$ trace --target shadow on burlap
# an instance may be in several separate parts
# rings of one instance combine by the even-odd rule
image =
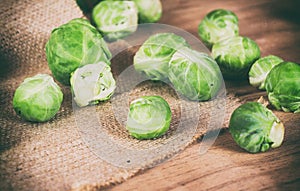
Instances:
[[[21,120],[13,111],[12,102],[14,91],[25,78],[41,73],[51,74],[46,61],[44,48],[52,29],[74,18],[82,17],[82,14],[73,0],[63,0],[59,1],[49,0],[36,1],[2,0],[0,4],[0,20],[1,24],[0,33],[0,116],[0,190],[86,190],[100,188],[110,184],[124,181],[141,170],[152,166],[180,151],[207,132],[207,119],[211,118],[211,108],[215,102],[200,103],[201,114],[197,128],[190,140],[179,148],[167,149],[164,154],[150,157],[146,160],[141,161],[141,165],[134,168],[128,168],[117,166],[107,162],[91,149],[92,146],[82,139],[82,132],[78,126],[72,105],[72,96],[70,92],[70,88],[60,85],[64,94],[64,99],[61,109],[53,119],[45,123],[32,123]],[[134,90],[127,92],[130,100],[142,95],[160,95],[168,101],[172,110],[172,122],[171,127],[167,134],[159,139],[147,141],[139,141],[130,137],[122,125],[115,119],[111,101],[96,105],[95,110],[108,136],[119,144],[134,150],[141,150],[167,143],[171,139],[179,138],[174,136],[182,114],[180,108],[177,95],[171,87],[164,83],[160,82],[155,83],[147,81],[137,86]],[[112,60],[112,69],[115,76],[132,63],[133,51],[124,51]],[[230,112],[239,105],[239,101],[231,95],[226,97],[226,110],[224,127],[226,127]]]

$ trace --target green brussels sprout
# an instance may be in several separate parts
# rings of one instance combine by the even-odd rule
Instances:
[[[274,67],[269,73],[266,79],[265,85],[268,95],[269,100],[274,107],[278,110],[282,109],[283,111],[288,112],[300,113],[300,65],[296,63],[290,62],[283,62]]]
[[[134,68],[139,72],[143,73],[151,79],[154,80],[162,80],[167,79],[168,75],[168,64],[171,58],[175,51],[183,47],[187,47],[189,46],[185,39],[180,36],[176,35],[172,33],[159,33],[149,37],[143,44],[136,53],[134,57]]]
[[[137,8],[134,2],[128,1],[102,1],[93,8],[92,14],[92,18],[98,30],[104,35],[107,40],[112,41],[125,37],[132,33],[136,31],[138,22],[138,13]]]
[[[156,138],[162,135],[169,129],[172,115],[169,105],[162,97],[158,96],[143,96],[131,102],[130,106],[130,110],[127,118],[126,129],[129,131],[130,135],[138,139],[149,139]]]
[[[201,38],[206,45],[210,47],[214,44],[218,42],[227,38],[237,36],[239,33],[238,21],[238,17],[232,12],[228,10],[218,9],[212,11],[208,13],[200,23],[198,27],[198,33]]]
[[[278,57],[273,55],[269,55],[269,56],[264,57],[257,60],[251,67],[249,73],[249,81],[252,86],[257,87],[261,90],[265,90],[265,81],[267,76],[270,71],[274,66],[279,64],[284,61],[282,59]]]
[[[204,53],[201,53],[194,50],[187,48],[183,48],[185,49],[178,50],[173,56],[169,63],[169,79],[174,86],[177,91],[186,97],[191,100],[204,101],[208,100],[216,96],[222,84],[222,75],[218,65],[211,57]]]
[[[106,44],[101,35],[87,20],[83,19],[74,19],[69,22],[53,30],[49,39],[46,45],[46,54],[49,67],[51,70],[54,77],[60,82],[65,85],[70,85],[70,76],[72,72],[79,67],[88,64],[99,63],[97,62],[103,61],[109,64],[109,59],[111,58],[111,54]]]
[[[250,68],[255,61],[260,58],[260,50],[258,45],[252,40],[246,37],[237,36],[237,37],[228,38],[213,45],[212,49],[212,53],[213,57],[218,63],[223,74],[225,78],[230,79],[245,78],[247,75]]]
[[[110,99],[110,98],[114,92],[116,85],[115,81],[111,72],[111,69],[109,65],[103,62],[101,62],[94,64],[88,64],[76,69],[72,75],[70,80],[71,86],[72,91],[74,95],[74,99],[78,106],[82,107],[91,104],[96,104],[100,101],[104,101]]]
[[[46,74],[38,74],[32,77],[26,78],[16,90],[13,99],[13,107],[16,113],[24,119],[28,121],[37,122],[44,122],[50,120],[57,113],[60,108],[63,98],[63,94],[60,88],[54,81],[52,77]]]
[[[152,23],[157,21],[161,18],[162,12],[162,5],[160,0],[133,0],[135,3],[137,7],[138,11],[139,22],[142,23]]]
[[[284,136],[284,127],[282,123],[273,113],[273,112],[261,104],[257,102],[248,102],[238,107],[232,114],[230,120],[229,126],[229,130],[235,142],[242,148],[246,150],[251,153],[264,152],[272,148],[278,147],[282,144]]]

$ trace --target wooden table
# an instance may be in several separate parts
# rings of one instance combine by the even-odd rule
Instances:
[[[285,113],[276,111],[275,114],[284,122],[286,129],[286,134],[283,144],[280,148],[269,151],[265,153],[255,154],[250,154],[238,147],[232,139],[227,128],[222,131],[213,146],[209,149],[207,153],[200,155],[199,150],[200,141],[192,145],[171,159],[151,169],[142,172],[121,184],[111,186],[109,189],[116,190],[295,190],[300,189],[300,114]],[[242,0],[238,1],[208,0],[164,0],[163,5],[164,9],[163,16],[160,22],[181,28],[191,33],[197,37],[197,28],[200,21],[209,11],[219,8],[229,9],[236,13],[239,19],[240,35],[249,37],[257,42],[261,49],[262,56],[273,54],[282,57],[283,59],[300,63],[300,2],[291,0],[285,1],[260,0],[254,1]],[[232,82],[226,81],[227,91],[234,94],[244,101],[255,100],[266,93],[257,90],[249,85],[247,81],[237,82]]]

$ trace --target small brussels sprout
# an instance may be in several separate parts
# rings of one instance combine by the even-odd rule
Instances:
[[[57,113],[60,108],[63,98],[63,94],[60,88],[54,81],[52,77],[46,74],[37,74],[37,75],[25,79],[23,83],[16,89],[13,99],[13,107],[16,113],[24,119],[28,121],[37,122],[44,122],[50,120]]]
[[[72,91],[74,95],[74,99],[78,106],[82,107],[91,104],[96,104],[100,101],[104,101],[110,99],[110,98],[114,92],[116,85],[115,81],[111,72],[111,69],[109,65],[103,62],[100,62],[96,64],[89,64],[79,68],[75,70],[75,71],[72,75],[70,80]]]
[[[284,61],[282,59],[278,57],[273,55],[269,55],[269,56],[264,57],[257,60],[251,67],[249,73],[249,81],[252,86],[257,87],[261,90],[265,90],[265,80],[267,76],[270,71],[274,66],[279,64]]]
[[[266,79],[265,85],[268,95],[269,100],[274,107],[278,110],[282,109],[283,111],[288,112],[300,113],[300,65],[296,63],[290,62],[283,62],[274,67],[269,73]]]
[[[244,78],[246,77],[250,68],[255,61],[260,58],[260,50],[258,45],[252,40],[246,37],[237,36],[237,37],[228,38],[213,45],[212,50],[212,55],[219,65],[222,72],[225,78],[231,79]]]
[[[135,3],[130,1],[102,1],[93,8],[92,15],[92,19],[100,32],[102,33],[107,40],[112,41],[125,37],[132,33],[136,31],[138,22],[138,12]]]
[[[229,130],[235,142],[242,148],[246,150],[251,153],[264,152],[272,148],[278,147],[282,144],[284,136],[284,127],[282,123],[273,113],[273,112],[261,104],[257,102],[249,102],[242,105],[235,110],[232,114],[230,120],[229,126]]]
[[[137,7],[138,11],[139,22],[142,23],[152,23],[157,21],[161,18],[162,12],[162,5],[160,0],[133,0],[135,3]]]
[[[177,91],[186,97],[191,100],[204,101],[208,100],[216,96],[222,84],[222,75],[218,65],[211,57],[204,53],[201,53],[194,50],[187,48],[183,48],[185,49],[178,50],[173,56],[169,63],[169,79],[172,83]]]
[[[219,9],[215,10],[214,10],[207,14],[204,18],[200,23],[198,27],[198,33],[201,38],[206,45],[210,47],[214,44],[220,41],[230,37],[237,36],[239,33],[238,21],[238,17],[232,12],[228,10]]]
[[[175,51],[183,47],[187,47],[189,46],[185,39],[180,36],[176,35],[172,33],[159,33],[149,37],[143,44],[136,53],[134,57],[134,66],[137,71],[143,73],[151,79],[154,80],[162,80],[167,79],[168,75],[168,64],[171,58]]]
[[[158,137],[162,135],[169,129],[172,115],[169,105],[162,97],[158,96],[143,96],[131,102],[130,106],[130,110],[127,118],[126,129],[129,131],[130,135],[138,139],[150,139]]]
[[[60,82],[65,85],[69,85],[70,81],[70,76],[73,71],[77,68],[84,65],[89,64],[97,63],[101,61],[108,63],[110,58],[111,58],[111,54],[106,44],[101,35],[87,20],[83,19],[74,19],[69,22],[53,30],[49,39],[46,45],[46,54],[49,67],[51,70],[54,77]]]

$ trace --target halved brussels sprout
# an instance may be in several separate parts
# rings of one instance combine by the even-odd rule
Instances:
[[[228,10],[220,9],[216,9],[218,10],[214,10],[207,14],[204,18],[200,23],[198,27],[198,33],[201,38],[206,45],[210,47],[214,44],[220,41],[230,37],[237,36],[239,33],[238,21],[238,17],[232,12]]]
[[[99,31],[102,33],[107,40],[112,41],[125,37],[132,33],[136,31],[138,23],[138,13],[137,8],[134,2],[128,1],[102,1],[93,8],[92,14],[92,18]]]
[[[201,53],[188,48],[184,48],[177,51],[173,56],[169,63],[169,79],[172,83],[177,91],[186,97],[191,100],[204,101],[208,100],[216,96],[222,84],[222,75],[218,65],[211,57],[204,53]]]
[[[50,120],[57,113],[60,108],[63,98],[63,94],[60,88],[54,81],[52,77],[46,74],[37,74],[37,75],[25,79],[23,83],[16,89],[13,99],[13,107],[16,113],[24,119],[28,121],[37,122],[44,122]]]
[[[160,0],[132,0],[134,1],[136,5],[138,10],[139,22],[142,23],[151,23],[155,22],[159,20],[162,14],[162,5]]]
[[[129,131],[130,135],[138,139],[150,139],[158,137],[162,135],[169,129],[172,116],[171,110],[168,103],[160,96],[143,96],[131,102],[130,109],[127,120],[126,129]]]
[[[79,68],[75,70],[75,71],[72,75],[70,80],[72,91],[74,95],[74,99],[78,106],[82,107],[91,104],[96,104],[100,101],[104,101],[110,99],[116,87],[116,84],[114,79],[109,65],[103,62],[100,62],[96,64],[89,64]]]
[[[283,62],[277,65],[271,70],[266,79],[265,85],[268,95],[269,100],[274,107],[278,110],[282,110],[288,112],[300,113],[300,65],[296,63],[290,62]]]
[[[250,68],[255,61],[260,58],[260,51],[259,47],[256,42],[246,37],[237,36],[237,37],[228,38],[213,45],[212,49],[212,53],[213,57],[218,63],[223,74],[225,78],[232,79],[237,79],[246,77]]]
[[[269,55],[269,56],[264,57],[257,60],[251,67],[249,73],[249,81],[252,86],[257,87],[261,90],[265,90],[265,80],[267,76],[270,71],[274,66],[279,64],[284,61],[282,59],[278,57],[273,55]]]
[[[273,113],[273,112],[261,104],[257,102],[248,102],[238,107],[232,114],[230,119],[229,130],[233,138],[238,145],[249,152],[254,153],[260,152],[264,152],[272,148],[278,147],[282,144],[284,136],[284,127],[282,123]]]
[[[71,73],[77,68],[84,65],[89,64],[97,63],[101,61],[108,63],[111,57],[111,54],[105,42],[102,37],[99,33],[87,20],[83,19],[74,19],[69,22],[53,30],[49,39],[46,45],[46,54],[49,67],[51,70],[54,77],[60,82],[65,85],[69,85]]]
[[[172,56],[175,52],[183,47],[187,47],[189,46],[185,39],[180,36],[176,35],[172,33],[159,33],[149,37],[143,44],[136,53],[134,57],[134,66],[137,71],[143,73],[151,79],[154,80],[162,80],[167,79],[168,75],[168,64]]]

